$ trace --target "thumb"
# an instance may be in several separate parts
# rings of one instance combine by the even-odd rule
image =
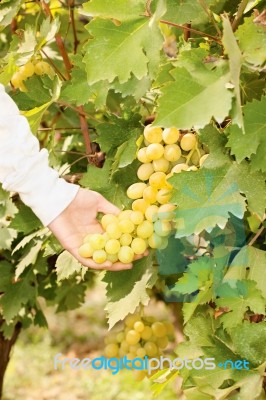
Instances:
[[[121,210],[118,208],[113,204],[107,200],[102,196],[101,196],[99,200],[98,207],[98,211],[102,212],[105,214],[113,214],[118,215]]]

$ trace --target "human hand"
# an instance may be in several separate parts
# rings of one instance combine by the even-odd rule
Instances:
[[[101,195],[94,191],[80,188],[75,198],[63,212],[48,225],[48,227],[57,238],[64,248],[68,251],[83,265],[97,270],[102,270],[104,269],[112,271],[124,270],[132,268],[132,263],[128,264],[117,262],[113,264],[109,261],[99,264],[96,263],[91,259],[84,258],[79,255],[78,249],[81,244],[84,237],[90,233],[100,233],[104,231],[96,218],[98,212],[107,213],[111,213],[117,215],[120,211],[118,208],[108,201]],[[136,256],[135,259],[139,259],[148,254],[146,251],[143,255]]]

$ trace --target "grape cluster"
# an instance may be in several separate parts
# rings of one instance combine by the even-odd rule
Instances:
[[[138,314],[129,314],[124,321],[124,325],[119,332],[113,332],[105,338],[105,357],[110,358],[114,357],[123,358],[125,355],[129,361],[135,358],[154,357],[158,358],[162,355],[162,351],[167,347],[170,340],[174,339],[174,326],[168,321],[157,321],[153,316],[144,316],[142,317]],[[147,371],[143,370],[135,370],[134,373],[136,380],[142,380],[147,375]]]
[[[113,263],[117,261],[124,263],[131,263],[136,255],[143,254],[148,247],[155,249],[164,249],[168,243],[168,238],[172,230],[173,212],[176,206],[171,203],[171,195],[172,185],[168,182],[168,178],[182,171],[193,171],[198,169],[202,164],[208,155],[199,146],[196,134],[189,132],[183,134],[176,128],[168,128],[164,129],[147,125],[144,130],[145,147],[140,148],[137,154],[138,160],[142,163],[137,171],[138,182],[131,185],[127,190],[127,195],[132,201],[131,210],[122,210],[118,216],[107,214],[102,217],[101,222],[104,233],[100,234],[96,233],[87,235],[79,249],[79,253],[82,257],[91,258],[97,263],[102,263],[108,260]]]
[[[17,72],[15,72],[11,79],[11,82],[15,89],[16,88],[17,88],[21,91],[25,92],[27,90],[24,84],[24,81],[34,75],[34,74],[39,75],[44,75],[46,74],[52,77],[54,75],[54,71],[52,67],[46,62],[42,60],[37,60],[39,61],[32,60],[34,61],[28,61],[25,65],[21,66]]]

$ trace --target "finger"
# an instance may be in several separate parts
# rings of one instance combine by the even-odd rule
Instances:
[[[134,260],[138,260],[144,257],[148,256],[149,252],[147,249],[143,254],[137,255],[135,255]]]

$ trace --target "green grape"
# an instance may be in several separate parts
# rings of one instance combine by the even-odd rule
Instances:
[[[126,219],[129,219],[131,215],[132,211],[133,210],[124,210],[120,212],[117,218],[118,218],[119,221]]]
[[[107,254],[107,260],[113,263],[116,263],[118,260],[118,254]]]
[[[144,136],[146,140],[150,143],[160,143],[162,140],[162,129],[159,127],[154,127],[150,125],[147,125],[144,129]]]
[[[152,331],[155,336],[159,338],[166,336],[167,332],[167,330],[163,322],[155,321],[151,326]]]
[[[125,341],[127,340],[123,340],[121,343],[120,348],[124,350],[126,352],[128,352],[129,348],[129,344]]]
[[[142,181],[144,181],[148,180],[151,175],[154,171],[153,166],[151,163],[145,163],[147,164],[143,164],[138,168],[137,173],[138,178]]]
[[[91,234],[89,240],[89,242],[94,250],[99,250],[104,248],[106,243],[106,239],[100,234]]]
[[[140,347],[138,348],[136,353],[137,357],[144,358],[146,355],[146,350],[142,347]]]
[[[116,239],[110,239],[106,242],[105,247],[105,249],[108,254],[117,254],[120,249],[120,242]]]
[[[106,261],[107,257],[107,255],[105,251],[103,250],[95,250],[92,257],[95,262],[100,264]]]
[[[119,221],[119,225],[118,223],[119,229],[120,229],[122,233],[132,233],[134,231],[135,227],[134,223],[130,220],[129,219],[125,220]]]
[[[165,187],[166,183],[166,174],[162,172],[156,172],[152,173],[149,179],[149,183],[153,188],[158,189]]]
[[[131,199],[136,200],[134,199],[142,198],[143,192],[147,186],[145,183],[141,182],[139,182],[132,184],[127,190],[127,196]]]
[[[132,221],[134,225],[138,225],[143,222],[144,218],[143,213],[142,215],[141,211],[132,211],[130,216],[130,220]]]
[[[122,332],[117,333],[116,337],[116,341],[119,343],[123,342],[125,338],[125,336],[124,332],[120,331]]]
[[[116,357],[118,354],[119,348],[117,344],[113,343],[109,344],[105,347],[104,353],[105,351],[105,356],[108,358]]]
[[[141,321],[136,321],[134,324],[134,330],[135,330],[140,333],[144,331],[145,326],[143,322]]]
[[[126,327],[133,328],[135,323],[135,322],[140,321],[140,315],[136,314],[129,314],[125,319],[125,323]]]
[[[168,338],[169,337],[166,336],[158,338],[156,342],[159,348],[164,349],[166,348],[169,342]]]
[[[137,236],[143,239],[145,239],[151,236],[153,232],[153,225],[150,221],[144,220],[139,226],[138,224],[137,231]]]
[[[135,211],[139,211],[143,213],[144,214],[147,208],[150,204],[143,199],[138,199],[134,201],[133,200],[132,206],[132,210]]]
[[[167,331],[167,335],[171,335],[170,336],[174,335],[174,327],[172,323],[168,321],[163,321],[163,322],[165,326]]]
[[[166,145],[164,149],[164,158],[170,162],[174,162],[178,160],[181,156],[182,155],[180,147],[176,144],[168,144],[170,145]]]
[[[165,237],[169,235],[171,231],[171,225],[169,221],[159,220],[154,223],[154,230],[157,235],[163,237]]]
[[[146,325],[145,325],[144,329],[141,333],[141,338],[145,340],[149,340],[151,338],[152,334],[152,330],[150,326]]]
[[[139,255],[144,253],[147,248],[147,246],[145,240],[141,238],[134,238],[131,244],[131,247],[135,254]]]
[[[147,356],[152,357],[153,357],[158,354],[158,349],[155,343],[150,341],[149,341],[145,343],[144,348],[146,352]]]
[[[180,143],[181,148],[185,151],[189,151],[193,149],[196,146],[197,140],[195,135],[191,133],[188,133],[184,135],[181,140]]]
[[[19,71],[24,80],[30,77],[34,74],[35,69],[33,63],[30,61],[25,64],[25,65],[21,67]]]
[[[78,252],[81,257],[88,258],[92,257],[94,249],[92,247],[90,243],[85,243],[83,244],[79,247]]]
[[[176,208],[176,206],[174,204],[168,203],[167,204],[161,205],[158,210],[158,217],[161,221],[162,220],[170,221],[174,219],[174,212],[173,212]]]
[[[167,204],[169,201],[171,197],[171,194],[168,189],[160,189],[157,194],[156,198],[157,202],[163,205],[163,204]]]
[[[159,207],[156,205],[151,205],[146,209],[145,214],[145,216],[147,220],[151,222],[155,222],[158,218],[158,213]]]
[[[172,168],[171,173],[180,173],[182,171],[187,171],[189,168],[187,164],[178,164],[176,165]]]
[[[143,199],[147,202],[151,204],[156,202],[157,189],[156,189],[151,186],[148,186],[144,189],[143,194]]]
[[[164,146],[159,143],[151,143],[147,148],[146,152],[148,157],[152,160],[157,160],[161,158],[163,156],[164,152]]]
[[[47,62],[43,61],[40,61],[36,63],[34,67],[34,71],[36,75],[40,75],[49,74],[51,73],[51,68],[49,64]]]
[[[119,240],[120,240],[120,244],[123,246],[129,246],[131,244],[132,240],[132,235],[129,234],[129,233],[126,233],[122,234]]]
[[[19,71],[15,73],[14,74],[11,79],[11,82],[14,87],[15,88],[19,88],[23,83],[23,78]]]
[[[83,239],[83,243],[86,243],[90,241],[90,237],[94,234],[87,234]]]
[[[162,238],[155,233],[154,232],[151,236],[150,238],[149,236],[148,243],[149,247],[150,247],[154,249],[159,249],[162,244]]]
[[[146,163],[150,163],[151,161],[151,160],[147,155],[147,147],[144,147],[140,149],[137,154],[137,157],[140,162],[144,164]]]
[[[128,345],[133,345],[137,344],[140,340],[140,334],[134,330],[133,329],[129,331],[126,336],[126,341]]]
[[[169,144],[173,144],[177,142],[179,138],[180,134],[180,132],[177,128],[171,127],[173,128],[165,128],[163,131],[162,136],[163,140],[167,145]]]
[[[161,237],[162,241],[160,246],[159,249],[161,250],[165,249],[168,245],[168,238],[166,235],[165,237]]]
[[[107,226],[110,224],[115,222],[118,223],[118,219],[115,215],[111,214],[107,214],[103,215],[103,216],[101,220],[101,224],[104,230],[106,230]]]
[[[157,159],[152,162],[153,167],[155,172],[162,172],[167,173],[169,169],[170,164],[168,160],[167,161],[164,157],[160,157],[162,158]]]
[[[122,246],[119,251],[118,254],[118,259],[123,263],[131,263],[134,259],[134,252],[131,247],[127,246]]]
[[[121,228],[120,230],[119,223],[117,222],[112,222],[106,227],[106,231],[110,238],[113,239],[119,239],[121,237],[122,233]]]

